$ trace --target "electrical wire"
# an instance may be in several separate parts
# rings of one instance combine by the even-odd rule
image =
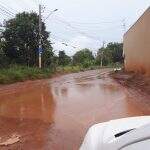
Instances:
[[[119,20],[106,21],[106,20],[105,18],[105,21],[101,21],[103,20],[96,22],[91,22],[93,21],[89,22],[84,22],[70,21],[66,21],[68,22],[75,25],[85,25],[83,26],[88,25],[93,25],[91,26],[95,25],[93,26],[98,25],[99,26],[103,24],[104,25],[112,24],[121,23],[122,22],[122,18],[121,20]],[[61,20],[65,20],[65,18],[63,17],[60,18],[61,17],[59,17]],[[108,20],[110,20],[110,19],[106,19]]]
[[[65,40],[53,34],[51,35],[54,37],[50,37],[53,39],[59,42],[63,45],[71,47],[75,49],[79,48],[78,47],[67,43],[68,42],[64,42]]]
[[[87,31],[83,30],[85,31],[82,31],[76,27],[74,26],[69,22],[65,20],[59,19],[61,18],[56,17],[55,19],[56,21],[61,23],[73,30],[73,31],[82,35],[84,35],[84,36],[97,41],[102,42],[104,39],[101,38],[101,39],[98,37],[90,35],[87,33],[86,32],[89,32],[89,28]],[[110,30],[114,30],[113,31],[115,30],[113,29],[118,30],[122,29],[122,25],[119,25],[115,26],[103,29],[99,29],[99,33],[100,32],[105,31],[105,32],[109,31],[110,33]],[[96,34],[98,31],[98,30],[96,30]]]
[[[116,21],[118,20],[114,21],[107,21],[109,22],[105,21],[93,22],[79,22],[69,21],[70,23],[80,25],[95,25],[108,24],[120,23],[122,21],[120,20]]]
[[[38,5],[39,5],[39,0],[31,0],[34,1],[35,4]]]
[[[82,31],[81,31],[75,27],[73,26],[69,23],[65,21],[61,20],[57,18],[56,19],[56,20],[64,24],[68,27],[75,31],[76,32],[87,37],[95,40],[100,41],[100,38],[93,36],[90,35]]]
[[[2,6],[6,8],[6,9],[10,9],[13,13],[14,12],[18,13],[18,11],[7,5],[6,7],[6,4],[2,3],[4,2],[0,2],[0,5],[4,5]]]
[[[103,28],[99,27],[95,28],[97,27],[88,27],[84,26],[86,27],[81,26],[83,27],[77,26],[72,26],[71,24],[71,29],[76,30],[74,31],[79,32],[79,29],[81,33],[82,31],[82,35],[84,31],[84,34],[88,34],[86,33],[90,31],[94,33],[97,32],[95,33],[103,31],[108,32],[110,32],[110,30],[115,30],[113,29],[118,30],[122,29],[122,25],[121,24],[119,25],[110,26]],[[59,19],[59,21],[56,19],[55,21],[59,22],[61,21]],[[63,23],[64,24],[66,25],[64,22]],[[62,24],[62,20],[61,22]],[[67,25],[68,27],[68,24]],[[69,26],[70,28],[70,25]]]
[[[0,9],[0,13],[3,17],[4,16],[8,18],[9,18],[13,17]]]
[[[7,13],[7,17],[8,16],[14,17],[15,14],[11,12],[0,6],[0,11],[4,13],[6,15]]]
[[[97,28],[103,30],[109,30],[107,29],[112,28],[112,23],[114,27],[114,28],[118,28],[119,25],[121,28],[122,24],[122,20],[118,21],[110,22],[108,23],[110,24],[104,24],[109,22],[105,22],[98,23],[96,24],[91,22],[91,25],[93,26],[88,26],[88,24],[79,24],[81,23],[77,24],[74,22],[74,25],[73,22],[67,21],[66,20],[61,18],[57,16],[56,18],[55,16],[56,20],[58,20],[64,23],[68,24],[77,29],[78,28],[82,28],[87,29],[85,28],[90,29],[91,29],[95,28],[93,29]],[[101,28],[102,26],[105,27],[109,25],[111,27],[105,28]]]

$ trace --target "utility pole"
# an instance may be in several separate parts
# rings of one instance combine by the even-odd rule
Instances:
[[[126,31],[126,22],[124,18],[122,21],[123,25],[122,23],[123,29],[124,34],[123,32],[124,35]]]
[[[43,6],[42,8],[41,4],[39,4],[39,45],[38,49],[39,53],[39,68],[42,68],[42,54],[43,50],[42,45],[42,12]],[[54,9],[56,10],[51,11],[49,15],[48,15],[44,21],[46,21],[50,16],[52,14],[57,11],[58,11],[58,9]]]
[[[103,50],[101,53],[101,67],[103,67]]]
[[[42,57],[41,59],[42,51],[42,32],[41,34],[42,30],[42,19],[41,15],[42,7],[40,3],[39,6],[39,46],[38,50],[39,56],[39,68],[43,67],[42,66],[41,62],[42,64]]]
[[[103,48],[105,48],[105,43],[107,42],[103,41]]]
[[[104,51],[103,51],[105,47],[105,41],[103,41],[103,45],[101,55],[101,67],[103,67],[103,55]]]
[[[124,35],[126,32],[126,20],[124,19],[122,20],[123,26],[122,24],[123,28],[123,39],[122,40],[124,40]],[[125,62],[125,52],[123,47],[123,51],[122,56],[124,59]],[[123,41],[123,42],[124,42],[125,41]]]

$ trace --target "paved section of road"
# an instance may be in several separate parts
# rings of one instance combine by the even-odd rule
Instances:
[[[35,81],[30,81],[23,83],[19,83],[7,86],[0,87],[0,141],[4,141],[8,138],[15,134],[20,136],[20,141],[16,144],[0,147],[1,150],[6,150],[8,149],[15,150],[77,150],[79,147],[88,128],[93,124],[124,117],[143,115],[150,115],[150,109],[145,107],[144,100],[141,104],[136,100],[140,97],[132,96],[126,88],[121,86],[117,82],[110,78],[106,72],[111,71],[109,69],[90,71],[66,75],[47,80]]]

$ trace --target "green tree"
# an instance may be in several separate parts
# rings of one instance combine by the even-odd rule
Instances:
[[[112,63],[112,56],[110,52],[107,48],[100,48],[97,53],[96,62],[96,64],[101,65],[102,62],[102,65],[106,66],[111,63]]]
[[[81,50],[75,53],[75,55],[73,57],[73,64],[77,65],[81,65],[81,64],[86,66],[83,67],[87,67],[92,64],[93,64],[94,58],[93,54],[92,53],[89,49],[86,48],[86,49]]]
[[[11,19],[6,22],[6,29],[3,33],[3,39],[4,37],[6,43],[4,51],[6,55],[10,58],[11,62],[18,63],[16,64],[21,64],[30,66],[34,66],[37,64],[38,60],[37,61],[38,55],[38,41],[39,37],[38,26],[38,22],[39,18],[37,14],[33,12],[31,13],[24,12],[22,13],[17,14],[15,18]],[[49,34],[46,30],[45,24],[43,22],[42,25],[42,43],[44,51],[43,54],[43,60],[44,65],[46,64],[50,64],[50,58],[51,58],[53,54],[51,45],[49,39],[48,41],[49,35]]]
[[[0,68],[5,67],[7,67],[9,64],[9,60],[5,53],[4,52],[5,43],[1,38],[0,43]]]
[[[58,64],[63,66],[68,65],[71,63],[71,58],[70,57],[66,55],[65,51],[59,51],[58,62]]]
[[[109,43],[107,46],[108,52],[109,50],[112,56],[112,59],[113,63],[119,62],[123,62],[123,43]]]
[[[97,53],[96,62],[99,66],[101,64],[101,60],[103,65],[107,65],[109,64],[118,62],[121,63],[123,62],[123,55],[122,57],[123,51],[123,44],[121,43],[110,43],[105,47],[107,48],[100,48]]]

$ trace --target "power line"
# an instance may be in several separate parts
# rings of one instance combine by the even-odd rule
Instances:
[[[126,20],[124,19],[122,21],[123,31],[125,34],[126,30]]]
[[[64,42],[53,37],[50,37],[53,39],[59,42],[63,45],[67,47],[68,47],[68,46],[73,48],[76,49],[77,49],[77,46],[72,45],[67,43],[68,42]],[[55,43],[54,42],[54,44],[55,44]]]
[[[10,16],[2,11],[1,13],[0,11],[0,15],[3,17],[6,16],[6,17],[10,18]]]
[[[53,39],[59,42],[63,45],[71,47],[75,49],[79,48],[78,47],[71,44],[68,44],[68,42],[64,42],[65,40],[55,35],[51,35],[54,37],[50,37]],[[59,39],[59,40],[58,41],[58,39]]]
[[[54,18],[59,22],[60,22],[64,24],[68,27],[72,29],[74,31],[89,38],[99,41],[102,40],[98,37],[94,36],[88,34],[87,32],[89,32],[89,29],[85,31],[86,30],[82,31],[78,28],[74,26],[69,22],[61,19],[57,17],[58,18]],[[123,28],[121,27],[122,25],[121,24],[113,27],[103,29],[99,29],[99,32],[105,31],[105,32],[109,30],[118,29],[116,30]],[[98,30],[95,31],[98,32]],[[93,29],[92,27],[91,29]]]
[[[76,32],[87,37],[95,40],[99,41],[101,40],[97,37],[92,36],[82,31],[81,31],[75,27],[70,24],[69,22],[62,20],[61,20],[57,18],[56,19],[56,20],[64,24],[75,31]]]
[[[1,4],[0,5],[4,5],[2,6],[5,7],[7,9],[11,9],[11,11],[18,13],[18,11],[14,9],[9,6],[7,6],[2,2],[0,2]]]
[[[2,10],[1,9],[0,7],[0,14],[3,15],[4,15],[9,18],[13,16],[9,14]]]
[[[38,5],[39,5],[39,1],[37,0],[31,0],[34,1],[35,4]]]
[[[16,4],[17,4],[21,9],[24,10],[25,5],[28,8],[28,6],[26,5],[26,3],[25,4],[23,0],[21,0],[22,3],[20,3],[20,1],[18,1]],[[22,6],[22,3],[23,3],[23,6]],[[24,7],[23,7],[24,6]]]
[[[23,0],[17,0],[17,2],[15,3],[19,8],[20,9],[22,10],[18,11],[15,10],[10,7],[8,8],[10,8],[16,12],[19,13],[21,11],[26,11],[26,9],[32,8],[29,6],[33,6],[33,4],[35,4],[34,7],[36,5],[37,8],[39,4],[39,3],[35,1],[37,0],[32,0],[32,3],[29,4],[27,1]]]
[[[0,9],[1,13],[6,16],[11,17],[15,17],[10,13],[9,13],[3,9],[1,7]]]
[[[117,23],[122,24],[122,20],[118,20],[106,21],[101,21],[103,20],[96,22],[91,22],[93,21],[89,22],[84,22],[70,21],[65,21],[68,22],[71,24],[79,26],[84,26],[85,28],[85,25],[89,27],[90,26],[95,26],[93,27],[97,26],[100,27],[98,26],[104,25],[106,25],[104,26],[111,24],[109,25],[114,24],[112,25],[117,24],[119,24]],[[64,16],[63,18],[61,17],[62,18],[58,17],[60,18],[58,19],[65,20]]]
[[[12,17],[14,17],[15,14],[4,7],[5,6],[0,5],[0,9],[3,13],[8,15]]]
[[[15,13],[9,10],[4,6],[1,4],[0,3],[0,8],[7,12],[8,14],[13,15],[11,14],[15,15]]]
[[[121,20],[114,20],[112,21],[105,21],[91,22],[83,22],[69,21],[69,22],[73,24],[82,25],[97,25],[106,24],[104,25],[109,24],[121,23],[123,21]],[[61,19],[65,20],[62,18],[61,18]]]
[[[101,24],[98,25],[97,23],[98,26],[94,27],[96,26],[92,27],[94,26],[88,26],[77,24],[72,25],[72,23],[61,19],[62,18],[58,17],[54,19],[56,19],[56,21],[58,21],[64,24],[67,24],[67,26],[71,26],[70,27],[75,29],[78,30],[80,28],[84,28],[86,31],[86,28],[88,32],[90,28],[91,29],[96,29],[94,28],[98,29],[97,28],[102,31],[108,30],[114,28],[119,29],[117,28],[122,26],[122,21],[116,22],[120,24],[118,25],[114,25],[114,24],[113,22],[113,26],[112,26],[105,28],[101,28],[100,26]]]
[[[58,11],[58,9],[54,9],[56,10],[51,11],[48,15],[44,20],[44,23],[54,12]]]
[[[84,35],[84,36],[97,41],[102,42],[104,39],[105,38],[101,39],[98,37],[92,36],[88,34],[85,32],[84,32],[73,26],[72,27],[72,23],[71,25],[70,22],[60,19],[61,18],[56,18],[56,21],[63,23],[64,25],[70,28],[74,31],[82,35]],[[105,31],[109,30],[113,30],[115,27],[115,31],[116,30],[123,28],[122,27],[121,23],[120,25],[113,27],[101,30],[100,32],[103,31],[107,32]],[[89,31],[90,30],[86,31],[89,32]]]
[[[34,4],[35,4],[37,8],[36,8],[38,11],[40,3],[39,0],[32,0]]]

